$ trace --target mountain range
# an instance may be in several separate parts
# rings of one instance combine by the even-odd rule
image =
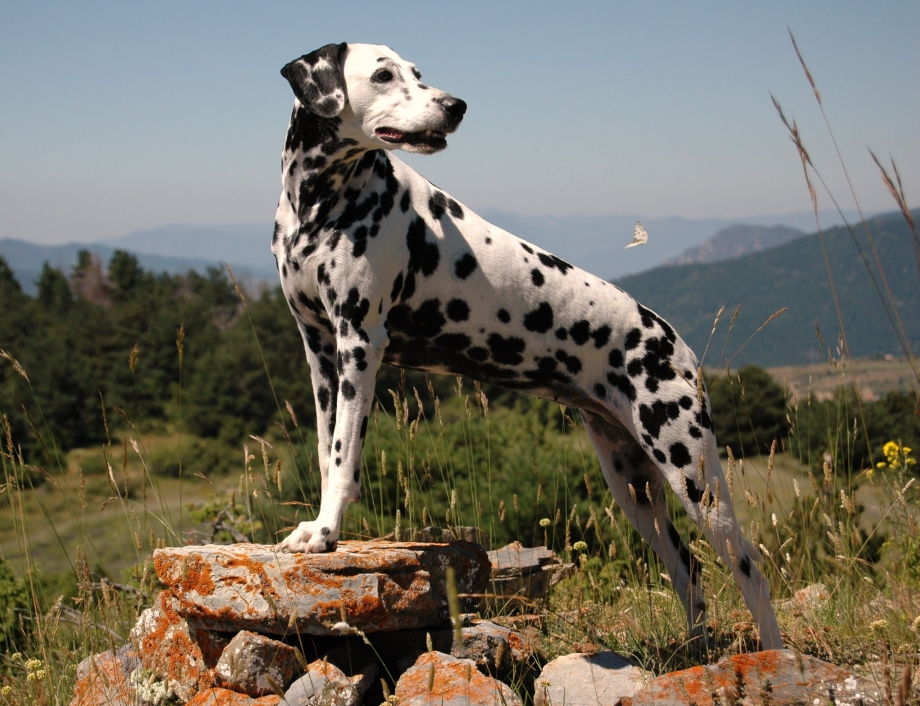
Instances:
[[[649,219],[645,224],[650,234],[649,245],[622,252],[631,232],[632,216],[580,217],[549,219],[498,213],[491,218],[514,233],[529,232],[531,240],[582,266],[591,264],[588,243],[598,241],[603,228],[610,246],[595,253],[595,263],[603,261],[603,253],[627,259],[636,251],[648,250],[643,257],[657,265],[643,272],[619,277],[613,282],[668,319],[708,365],[756,363],[763,365],[797,364],[821,359],[836,347],[839,324],[824,256],[825,249],[852,355],[903,354],[888,314],[877,293],[885,290],[862,228],[833,227],[820,234],[805,235],[795,228],[731,224],[725,227],[716,218],[693,222],[686,219]],[[134,252],[145,270],[177,273],[220,266],[219,260],[229,261],[237,278],[278,282],[265,228],[260,225],[229,226],[172,226],[136,232],[104,243],[40,246],[13,239],[0,240],[0,250],[26,291],[34,294],[35,282],[44,261],[67,272],[75,264],[78,250],[88,249],[107,262],[117,247]],[[920,273],[911,245],[911,236],[901,216],[889,214],[868,221],[884,272],[912,347],[920,349]],[[666,258],[669,228],[695,233],[696,245]],[[558,247],[562,229],[579,233]],[[786,310],[755,335],[759,326],[780,309]],[[718,310],[726,307],[714,335],[711,329]],[[714,226],[720,229],[708,239],[698,234]],[[613,242],[612,227],[627,231]],[[816,325],[823,334],[823,344],[816,338]],[[732,324],[733,313],[740,304],[738,315]],[[163,252],[175,253],[181,257],[167,257]]]
[[[799,238],[770,249],[721,262],[662,266],[638,274],[619,278],[613,282],[665,318],[710,366],[722,366],[728,359],[734,368],[750,362],[768,366],[805,363],[827,358],[828,352],[836,352],[842,324],[852,357],[905,354],[894,332],[895,310],[881,302],[886,289],[883,272],[912,350],[920,350],[920,266],[909,229],[900,213],[872,217],[867,223],[882,270],[876,264],[873,250],[861,225],[834,228]],[[713,334],[713,324],[721,307],[725,309]],[[785,311],[757,332],[760,327],[779,310]],[[920,220],[919,210],[913,218]]]
[[[606,278],[619,277],[646,270],[666,262],[698,261],[693,248],[739,255],[769,246],[775,242],[759,233],[778,229],[778,223],[787,228],[806,228],[815,221],[813,214],[801,213],[745,219],[745,227],[721,218],[694,219],[675,217],[641,219],[651,237],[645,247],[623,250],[631,237],[634,225],[641,217],[634,214],[614,214],[594,216],[532,216],[497,210],[486,210],[482,213],[488,220],[582,268]],[[229,264],[236,274],[273,283],[277,276],[270,248],[271,223],[245,224],[201,225],[175,224],[133,231],[121,236],[92,243],[70,243],[62,245],[38,245],[15,239],[0,239],[0,255],[6,258],[26,291],[31,293],[44,261],[67,272],[75,264],[77,251],[86,248],[107,262],[115,248],[135,253],[144,269],[176,273],[193,269],[202,273],[207,267]],[[823,222],[832,221],[833,215],[821,213]],[[719,235],[730,228],[730,235]]]

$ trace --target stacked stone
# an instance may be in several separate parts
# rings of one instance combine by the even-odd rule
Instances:
[[[315,555],[277,553],[273,547],[260,545],[194,546],[156,550],[153,558],[157,576],[166,587],[132,628],[130,644],[113,653],[101,653],[81,663],[73,706],[119,705],[148,706],[178,702],[195,706],[356,705],[366,696],[377,705],[386,698],[381,676],[403,704],[414,702],[412,690],[419,686],[418,669],[434,671],[434,679],[422,678],[422,697],[438,699],[459,689],[474,698],[463,703],[520,703],[516,694],[498,678],[509,679],[534,665],[534,653],[524,635],[485,621],[469,621],[457,642],[450,624],[447,571],[452,568],[460,594],[482,594],[488,586],[492,569],[487,554],[477,545],[461,541],[447,543],[342,541],[335,552]]]

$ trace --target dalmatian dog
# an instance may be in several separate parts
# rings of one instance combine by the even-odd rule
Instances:
[[[763,648],[781,648],[782,641],[765,580],[755,564],[761,557],[740,531],[720,462],[698,360],[668,323],[615,286],[488,223],[391,154],[395,149],[424,154],[439,152],[462,121],[467,106],[463,101],[423,83],[416,67],[383,45],[329,44],[287,64],[281,71],[296,96],[282,156],[282,185],[272,245],[284,293],[303,337],[315,396],[322,495],[317,519],[301,523],[278,547],[283,552],[333,552],[347,504],[359,498],[363,448],[376,375],[381,364],[456,375],[530,393],[579,409],[612,493],[638,531],[661,558],[686,609],[692,632],[701,634],[706,618],[698,563],[670,521],[663,491],[668,483],[733,574],[758,624]]]

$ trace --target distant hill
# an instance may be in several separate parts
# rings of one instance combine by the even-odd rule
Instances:
[[[818,234],[812,234],[765,251],[722,262],[661,267],[636,275],[620,278],[615,283],[670,321],[699,356],[706,350],[716,313],[723,304],[726,308],[705,358],[706,365],[715,365],[733,356],[770,315],[784,307],[789,309],[753,338],[734,359],[733,367],[750,362],[765,365],[803,364],[825,358],[828,348],[836,348],[839,325]],[[852,238],[844,227],[834,227],[823,234],[851,351],[854,356],[903,355],[891,325]],[[886,275],[914,351],[920,350],[920,279],[909,230],[900,214],[870,218],[869,225]],[[861,226],[855,226],[853,234],[875,271],[874,262]],[[728,338],[729,322],[738,303],[741,311]],[[824,340],[823,350],[818,344],[815,323],[819,324]]]
[[[561,216],[521,214],[494,209],[484,209],[479,212],[486,219],[517,236],[529,241],[590,272],[604,278],[614,278],[644,271],[680,257],[687,249],[698,246],[715,234],[737,222],[737,219],[713,218],[656,217],[638,214],[573,215]],[[780,215],[745,217],[742,221],[754,227],[784,226],[788,228],[806,229],[814,225],[814,213],[803,212]],[[624,246],[631,242],[635,221],[641,221],[649,234],[647,245],[624,251]],[[837,224],[841,222],[838,214],[822,211],[821,223]]]
[[[106,264],[111,258],[112,254],[117,248],[96,243],[71,243],[54,246],[35,245],[21,240],[3,238],[0,242],[0,256],[4,257],[13,270],[16,277],[25,292],[32,295],[36,293],[36,281],[45,262],[69,274],[72,267],[76,264],[78,251],[86,249],[96,255]],[[121,247],[136,254],[140,265],[144,270],[156,272],[182,273],[193,270],[203,274],[210,267],[222,267],[219,261],[200,258],[174,257],[139,253],[128,247]],[[264,279],[266,277],[256,275],[248,265],[231,265],[236,276],[245,278]],[[278,278],[272,267],[272,282]]]
[[[770,227],[740,224],[734,224],[719,231],[700,245],[687,249],[677,257],[662,263],[666,265],[679,265],[701,263],[710,263],[737,258],[751,253],[763,251],[780,245],[805,235],[804,231],[784,226],[774,226]]]
[[[250,276],[274,282],[278,278],[271,247],[273,222],[263,223],[202,225],[173,224],[148,229],[133,231],[122,236],[104,240],[101,244],[147,255],[196,259],[200,261],[238,263],[236,268],[245,266]]]

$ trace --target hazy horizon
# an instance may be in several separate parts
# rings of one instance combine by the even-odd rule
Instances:
[[[7,3],[0,11],[0,236],[37,243],[92,242],[169,224],[207,225],[271,222],[280,187],[278,162],[293,95],[278,71],[285,62],[331,41],[384,42],[419,65],[427,81],[468,101],[470,111],[447,151],[432,157],[397,155],[471,208],[481,212],[502,211],[528,217],[588,217],[626,213],[643,220],[669,217],[750,220],[810,210],[810,203],[797,154],[771,104],[771,92],[798,123],[814,162],[844,210],[854,207],[821,115],[787,36],[790,27],[815,78],[864,212],[875,213],[895,208],[865,148],[897,161],[909,200],[920,191],[920,83],[916,79],[920,4],[839,2],[738,4],[726,2],[631,4],[592,2],[569,5],[472,2],[458,6],[402,1],[383,12],[358,1],[227,5],[213,2],[140,5],[102,1],[75,5],[61,2]],[[818,183],[820,209],[833,207]]]

